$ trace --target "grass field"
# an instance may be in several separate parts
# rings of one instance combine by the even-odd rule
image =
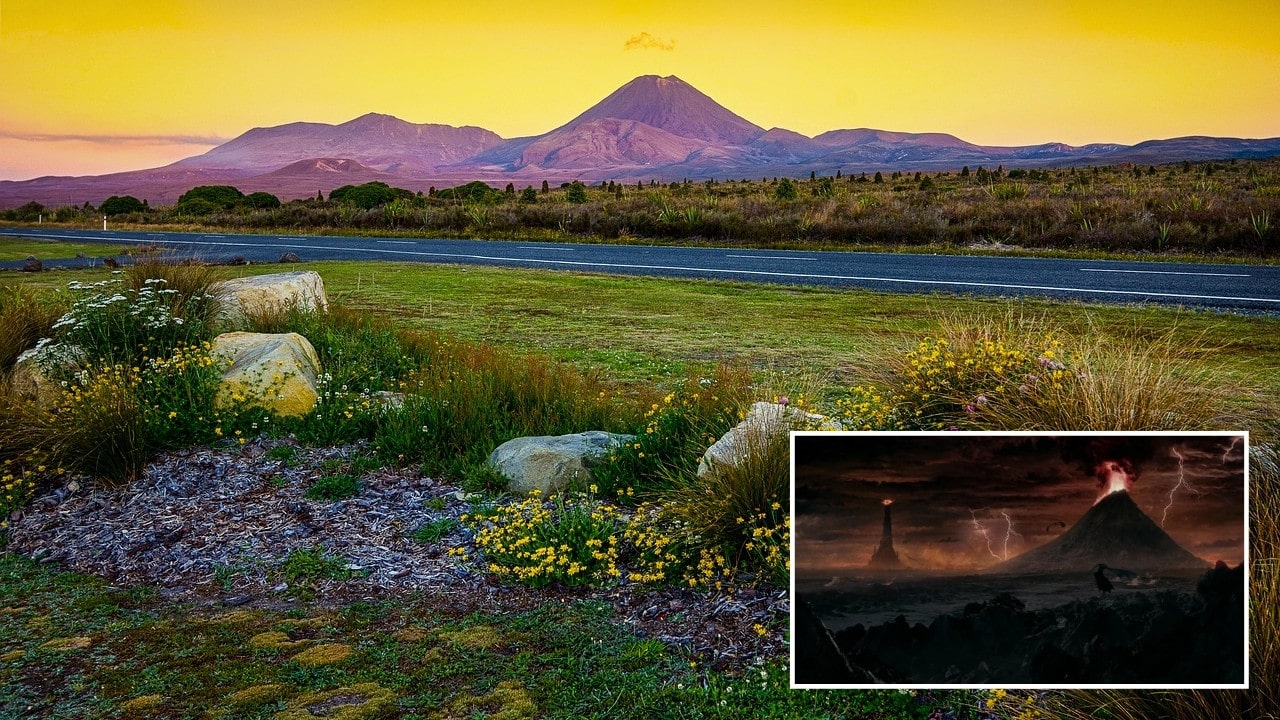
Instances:
[[[664,644],[631,635],[612,623],[607,610],[593,602],[459,616],[417,597],[328,606],[320,603],[231,614],[215,608],[168,605],[150,588],[116,589],[91,578],[60,572],[5,554],[0,557],[0,717],[24,717],[26,705],[66,717],[202,717],[201,709],[215,709],[226,717],[307,717],[306,707],[333,709],[339,699],[351,705],[352,717],[379,717],[392,697],[407,718],[613,717],[621,707],[634,717],[926,717],[931,706],[901,692],[801,693],[787,691],[785,667],[774,663],[745,673],[711,672]],[[461,339],[550,356],[599,373],[617,386],[673,383],[689,368],[731,359],[754,370],[763,388],[801,385],[835,391],[876,373],[889,359],[956,322],[1015,324],[1030,330],[1053,329],[1119,344],[1172,338],[1171,355],[1236,393],[1225,428],[1252,430],[1254,442],[1276,440],[1275,399],[1280,396],[1280,318],[1151,307],[911,295],[451,266],[334,262],[287,266],[321,272],[331,300],[349,309],[393,318],[398,327],[445,332]],[[1057,710],[1026,717],[1089,717],[1107,706],[1117,718],[1146,717],[1168,699],[1171,716],[1186,717],[1196,701],[1096,692],[1081,699],[1057,698]],[[17,283],[47,290],[108,277],[104,269],[35,274],[5,273],[0,285]],[[951,708],[959,718],[974,718],[989,699],[1016,718],[1026,708],[1000,696],[941,693],[932,706]],[[1274,563],[1255,574],[1255,639],[1274,627]],[[1260,516],[1268,526],[1254,552],[1273,550],[1274,514],[1266,502]],[[1255,644],[1255,667],[1274,667],[1274,646]],[[216,269],[226,276],[280,271],[281,265]]]

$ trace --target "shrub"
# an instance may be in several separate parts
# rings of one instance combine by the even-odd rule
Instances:
[[[586,495],[559,496],[546,503],[536,492],[526,500],[510,505],[482,508],[462,517],[475,534],[475,545],[484,555],[489,571],[499,578],[538,587],[558,581],[567,586],[611,582],[622,575],[618,567],[617,531],[620,520],[617,510]]]
[[[790,482],[790,433],[779,431],[748,438],[748,445],[739,464],[713,467],[705,476],[687,475],[671,490],[663,494],[668,513],[680,527],[684,544],[700,553],[700,561],[696,572],[685,577],[689,585],[712,585],[719,588],[728,569],[730,575],[740,569],[746,569],[780,586],[787,584],[790,570],[789,494]]]
[[[437,199],[452,200],[475,204],[495,204],[501,202],[505,199],[504,193],[480,181],[473,181],[463,185],[438,191],[435,196]]]
[[[691,374],[684,379],[681,385],[650,405],[644,416],[645,426],[634,433],[636,437],[633,441],[612,450],[606,461],[592,469],[593,481],[603,494],[616,496],[620,502],[630,503],[671,486],[673,478],[692,475],[707,447],[740,420],[740,411],[750,393],[751,377],[745,369],[721,365],[708,378]]]
[[[281,201],[275,195],[262,191],[252,193],[245,197],[244,204],[251,208],[260,209],[273,209],[281,207]]]
[[[132,196],[127,195],[125,196],[112,196],[103,201],[99,209],[101,213],[110,216],[136,212],[145,212],[148,208],[143,202]]]
[[[223,209],[221,205],[201,198],[197,198],[175,205],[174,211],[179,215],[205,216],[210,215]]]
[[[206,202],[218,208],[231,209],[245,201],[245,195],[237,188],[227,185],[195,186],[179,197],[176,205],[181,209],[185,209],[189,203],[200,201]]]
[[[170,314],[176,317],[181,317],[186,325],[209,333],[217,318],[219,309],[217,299],[209,290],[210,286],[219,279],[216,269],[199,263],[177,263],[151,259],[145,259],[133,264],[124,271],[125,284],[135,292],[143,290],[151,281],[160,280],[168,298]],[[197,340],[196,336],[190,336],[191,341]],[[205,336],[198,339],[209,339]]]
[[[453,518],[445,517],[423,524],[411,533],[411,537],[418,542],[428,544],[437,542],[461,525]]]
[[[167,288],[165,280],[158,278],[143,280],[139,288],[126,288],[118,277],[107,280],[88,284],[73,281],[67,285],[72,297],[69,310],[51,327],[64,353],[70,347],[78,348],[83,357],[91,361],[100,359],[134,365],[144,356],[163,357],[178,346],[197,344],[208,336],[198,301],[191,308],[190,321],[180,313],[184,308],[180,291]],[[65,358],[54,357],[54,345],[44,345],[46,349],[37,360],[52,377],[62,372]]]
[[[305,493],[305,497],[313,500],[336,501],[346,499],[358,495],[360,491],[360,485],[358,477],[349,473],[338,473],[323,476],[310,486]]]
[[[789,178],[783,178],[778,183],[774,191],[774,198],[781,201],[795,200],[799,196],[794,183]]]
[[[407,336],[412,355],[422,358],[422,366],[405,379],[404,388],[408,395],[401,409],[387,412],[374,441],[387,457],[422,460],[430,471],[448,472],[461,477],[477,477],[474,469],[483,465],[490,451],[501,443],[519,436],[565,434],[591,428],[615,431],[628,427],[628,408],[607,391],[596,375],[583,373],[574,367],[538,356],[509,353],[485,344],[464,343],[436,335]]]
[[[357,186],[347,185],[335,189],[330,193],[329,201],[349,204],[366,210],[387,204],[398,198],[414,196],[412,192],[398,188],[394,188],[380,181],[374,181]]]
[[[67,393],[41,416],[42,446],[48,449],[50,461],[60,466],[83,472],[110,484],[125,484],[139,477],[148,457],[145,441],[144,416],[136,393],[142,379],[130,366],[105,365],[82,372],[77,382],[70,384]]]
[[[856,387],[836,403],[840,419],[849,429],[918,429],[1127,430],[1204,429],[1221,421],[1231,389],[1213,369],[1192,371],[1193,364],[1183,359],[1212,351],[1196,338],[1184,338],[1175,330],[1151,340],[1135,329],[1128,336],[1110,337],[1094,329],[1080,339],[1039,320],[1009,316],[1003,322],[987,323],[957,317],[946,321],[939,336],[924,339],[908,352],[884,358],[873,382]]]
[[[352,571],[346,568],[347,563],[340,558],[329,555],[321,545],[317,544],[308,549],[295,549],[279,564],[279,571],[287,583],[292,586],[305,586],[324,579],[349,579],[352,575]]]
[[[326,461],[324,465],[325,473],[306,491],[305,496],[314,500],[337,501],[358,495],[360,491],[360,476],[379,467],[380,463],[373,456],[357,455],[347,462],[332,460]]]
[[[588,197],[585,185],[581,182],[576,180],[569,184],[566,193],[566,199],[571,203],[580,204],[588,202]]]

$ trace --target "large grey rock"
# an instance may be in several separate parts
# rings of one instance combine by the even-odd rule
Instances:
[[[838,422],[823,415],[811,413],[780,403],[756,402],[751,407],[743,420],[709,447],[701,459],[697,473],[701,478],[718,466],[736,467],[754,451],[759,450],[777,433],[786,433],[792,430],[822,430],[837,431],[843,429]]]
[[[590,476],[590,469],[615,446],[622,444],[635,436],[589,431],[581,433],[557,436],[534,436],[517,438],[502,444],[491,453],[487,464],[509,479],[508,489],[515,494],[528,494],[538,489],[544,496],[562,491],[574,480],[587,480]]]
[[[317,381],[321,370],[318,355],[308,340],[297,333],[268,334],[262,333],[232,332],[220,335],[214,340],[212,355],[226,366],[215,400],[219,408],[243,404],[264,408],[278,416],[300,417],[312,412],[318,400]]]
[[[43,406],[57,399],[62,386],[45,372],[45,367],[55,367],[59,374],[65,371],[77,372],[82,369],[86,361],[84,350],[76,346],[43,341],[37,347],[23,352],[16,359],[10,375],[11,388],[20,396],[35,400],[38,404]]]
[[[314,271],[296,271],[238,278],[219,282],[210,286],[210,291],[219,301],[223,319],[230,322],[237,322],[249,315],[268,315],[287,311],[294,308],[302,310],[327,310],[328,305],[322,277]]]

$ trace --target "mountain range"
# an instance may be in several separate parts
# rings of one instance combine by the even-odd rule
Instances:
[[[1025,167],[1255,158],[1280,155],[1280,138],[1258,139],[1191,137],[1147,141],[1132,146],[1104,143],[1075,146],[1058,143],[1006,147],[977,145],[945,133],[907,133],[865,128],[834,130],[811,137],[781,128],[765,129],[737,115],[676,76],[645,75],[632,80],[567,123],[541,135],[506,140],[482,127],[411,123],[389,115],[370,113],[338,125],[304,122],[253,129],[209,151],[160,168],[85,177],[50,176],[24,181],[0,181],[0,208],[35,200],[47,205],[98,203],[110,195],[133,195],[156,204],[172,204],[185,190],[200,184],[234,184],[245,192],[268,191],[285,199],[310,196],[343,185],[377,180],[418,191],[476,180],[523,185],[565,181],[723,179],[907,170],[957,170],[966,165]]]

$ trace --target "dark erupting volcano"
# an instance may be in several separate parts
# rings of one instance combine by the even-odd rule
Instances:
[[[1186,550],[1141,510],[1125,490],[1116,490],[1106,494],[1066,532],[1046,544],[992,567],[990,572],[1009,573],[1032,573],[1062,571],[1086,571],[1100,563],[1136,571],[1207,569],[1210,564]]]

